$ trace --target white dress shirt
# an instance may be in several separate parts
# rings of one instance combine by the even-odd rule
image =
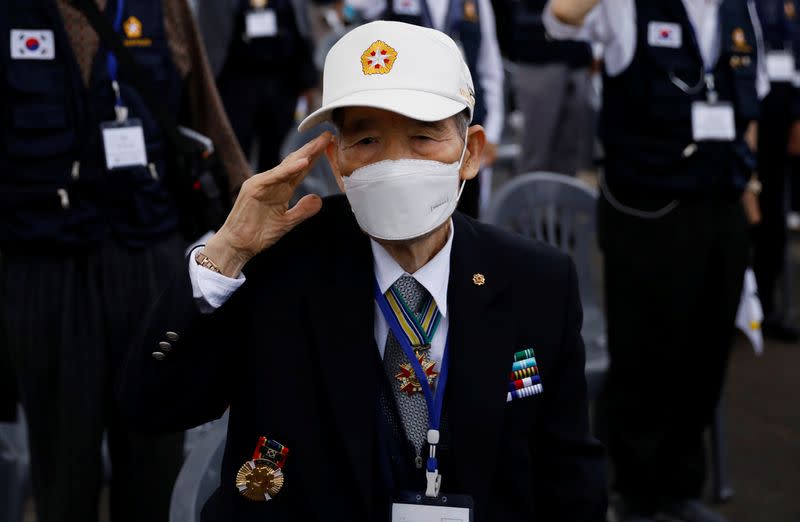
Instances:
[[[483,89],[486,112],[486,118],[483,124],[489,143],[499,143],[502,134],[505,114],[503,93],[504,73],[502,60],[497,39],[494,12],[490,0],[478,0],[479,23],[481,32],[481,43],[476,66],[478,71],[472,71],[478,76],[473,78],[473,82],[479,82]],[[452,0],[419,0],[427,2],[427,6],[435,29],[446,32],[446,16]],[[352,0],[348,3],[359,11],[364,17],[370,20],[378,19],[386,8],[386,0]]]
[[[440,366],[449,328],[447,309],[447,297],[450,269],[450,257],[455,228],[451,219],[449,236],[443,248],[426,264],[413,274],[408,274],[415,278],[433,297],[441,313],[440,324],[432,340],[430,358]],[[202,313],[210,313],[224,304],[229,297],[245,283],[245,277],[242,273],[235,280],[196,264],[193,252],[189,257],[189,271],[195,302]],[[379,288],[384,293],[402,276],[407,274],[382,246],[370,239],[374,262],[373,266]],[[389,327],[376,302],[375,309],[374,336],[381,358],[383,358]]]
[[[547,31],[553,37],[559,39],[580,39],[602,44],[604,48],[603,54],[606,70],[609,76],[617,76],[627,69],[635,56],[637,41],[636,16],[635,0],[603,0],[588,13],[581,26],[575,26],[563,23],[553,15],[549,1],[543,15],[543,21]],[[682,0],[695,33],[703,60],[707,67],[715,66],[720,54],[718,38],[719,16],[719,6],[723,0]],[[759,98],[763,99],[769,93],[770,87],[767,72],[761,26],[752,0],[748,0],[747,5],[756,35],[756,45],[758,57],[758,66],[756,84]]]

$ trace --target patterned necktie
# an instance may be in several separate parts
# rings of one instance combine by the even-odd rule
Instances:
[[[401,391],[396,376],[400,369],[400,365],[409,362],[398,340],[390,329],[387,339],[383,362],[385,371],[392,390],[407,438],[413,444],[417,456],[421,456],[422,448],[427,437],[428,425],[428,410],[423,393],[416,393],[410,396],[406,393]],[[397,280],[393,286],[400,294],[411,309],[419,316],[420,312],[430,296],[427,290],[411,276],[405,275]]]

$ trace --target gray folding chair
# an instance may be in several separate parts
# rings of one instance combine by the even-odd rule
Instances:
[[[207,500],[220,485],[221,464],[226,441],[228,422],[228,411],[219,420],[215,421],[203,430],[203,436],[195,438],[178,476],[172,493],[169,518],[170,522],[199,522],[202,509]]]
[[[323,155],[316,163],[297,190],[293,203],[308,194],[316,194],[322,197],[339,193],[340,191],[327,160]],[[281,147],[281,157],[284,158],[307,143],[327,130],[333,132],[334,128],[332,124],[326,123],[302,132],[291,130]]]
[[[24,508],[26,499],[30,490],[30,462],[27,441],[27,431],[23,409],[19,406],[17,423],[0,423],[0,507],[0,522],[22,522],[24,515]]]
[[[485,220],[501,227],[550,244],[571,255],[576,266],[584,314],[582,333],[586,347],[586,375],[590,398],[596,398],[602,387],[609,362],[607,353],[605,317],[598,298],[596,288],[599,275],[595,269],[599,255],[596,239],[596,211],[597,191],[574,178],[552,173],[529,173],[516,177],[501,187],[494,197]]]

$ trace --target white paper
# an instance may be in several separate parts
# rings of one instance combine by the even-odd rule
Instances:
[[[110,127],[102,129],[106,161],[108,169],[147,165],[147,154],[143,131],[141,125],[130,125],[132,126]]]
[[[648,44],[655,47],[678,48],[682,47],[682,29],[679,24],[663,22],[653,21],[648,23]]]
[[[393,0],[393,9],[396,14],[404,15],[417,16],[421,14],[421,9],[420,0]]]
[[[793,54],[788,51],[772,51],[767,54],[766,64],[768,76],[771,82],[793,82],[795,75],[795,59]]]
[[[246,18],[246,33],[249,38],[271,37],[276,36],[278,31],[275,11],[271,9],[261,9],[247,13]]]
[[[692,115],[693,137],[694,141],[733,141],[736,136],[735,118],[733,106],[729,103],[717,103],[713,104],[704,102],[696,102],[692,104]]]
[[[37,30],[11,29],[10,34],[10,51],[12,59],[53,60],[55,57],[55,45],[54,34],[52,30]]]
[[[392,507],[392,522],[469,522],[469,508],[449,507],[395,503]]]

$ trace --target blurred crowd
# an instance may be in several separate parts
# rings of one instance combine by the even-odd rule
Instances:
[[[138,326],[174,266],[185,262],[185,247],[221,223],[241,182],[278,164],[292,146],[302,144],[296,122],[321,104],[324,82],[321,72],[326,53],[345,32],[369,20],[388,19],[436,28],[458,41],[475,82],[474,123],[484,126],[488,140],[481,175],[466,184],[458,209],[480,220],[501,185],[526,172],[549,172],[577,178],[598,191],[598,241],[603,254],[610,365],[605,400],[609,430],[606,440],[615,471],[613,487],[625,502],[618,512],[647,517],[666,502],[702,496],[705,460],[702,437],[719,400],[746,268],[753,268],[764,313],[763,335],[788,342],[799,341],[781,290],[791,232],[800,231],[800,24],[794,0],[697,0],[621,1],[571,0],[168,0],[6,0],[0,8],[0,118],[0,421],[14,422],[21,403],[28,427],[32,491],[39,522],[97,520],[99,493],[107,477],[101,447],[105,439],[111,470],[111,515],[114,521],[167,520],[171,490],[184,456],[183,436],[140,436],[119,418],[114,402],[115,375]],[[692,357],[680,394],[653,383],[674,382],[673,369]],[[14,520],[22,503],[1,493],[10,507],[0,520]],[[684,520],[721,520],[697,507]],[[680,427],[667,414],[677,403],[682,408]]]

